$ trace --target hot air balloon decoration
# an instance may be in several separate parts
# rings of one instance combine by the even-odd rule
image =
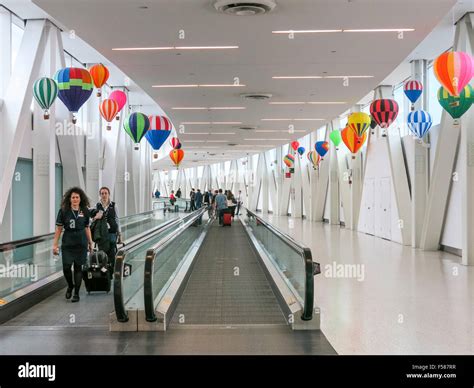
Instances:
[[[175,137],[173,137],[170,141],[170,143],[173,149],[180,149],[182,146],[180,141],[179,138]]]
[[[176,168],[178,168],[180,164],[184,157],[184,151],[180,149],[173,149],[170,153],[169,155]]]
[[[148,117],[144,114],[139,112],[135,112],[128,116],[124,123],[124,128],[127,134],[131,137],[135,144],[134,149],[137,150],[139,149],[139,143],[148,131],[150,127],[150,122]]]
[[[471,85],[467,84],[463,89],[458,97],[451,96],[444,87],[440,87],[437,94],[438,100],[440,104],[451,116],[454,120],[454,124],[459,124],[459,118],[467,111],[468,111],[474,101],[474,90]]]
[[[338,147],[342,140],[341,136],[341,132],[338,130],[333,130],[329,135],[329,137],[332,142],[336,148],[336,150],[340,149]]]
[[[171,133],[172,125],[171,121],[165,116],[150,116],[149,119],[150,124],[150,128],[145,135],[146,138],[152,147],[154,151],[158,151],[164,143],[168,138]],[[156,159],[158,158],[158,152],[153,152],[153,158]]]
[[[421,110],[417,110],[409,113],[407,117],[407,122],[408,126],[411,131],[418,139],[422,139],[426,135],[430,129],[432,125],[432,119],[429,113],[425,111]]]
[[[329,149],[329,143],[326,141],[319,141],[315,143],[315,149],[317,153],[321,156],[321,160],[324,160],[324,156],[325,156]]]
[[[119,108],[118,111],[119,112],[122,110],[125,105],[127,101],[127,97],[126,93],[120,90],[115,90],[110,93],[109,98],[117,102]],[[121,117],[117,114],[116,119],[117,121]]]
[[[389,127],[395,120],[398,114],[399,109],[398,104],[395,100],[389,99],[377,99],[372,102],[370,106],[370,112],[372,117],[379,126],[385,130]],[[387,136],[385,132],[381,136]]]
[[[371,118],[368,114],[361,112],[354,112],[349,115],[348,120],[348,124],[350,128],[354,131],[357,137],[357,141],[361,141],[362,137],[369,127],[371,122]]]
[[[49,109],[54,102],[57,96],[58,92],[58,87],[56,83],[52,78],[44,77],[39,79],[34,83],[33,90],[33,94],[35,99],[39,105],[44,111],[44,115],[43,116],[45,120],[49,119]]]
[[[363,145],[365,141],[367,136],[366,132],[363,133],[362,137],[359,137],[351,127],[346,127],[341,133],[342,140],[348,149],[352,154],[352,159],[355,159],[357,153]]]
[[[89,71],[91,75],[94,84],[98,90],[97,93],[97,97],[101,97],[101,90],[102,86],[106,83],[109,77],[109,71],[107,67],[102,64],[97,64],[90,67]]]
[[[301,146],[299,147],[298,147],[297,151],[300,156],[300,157],[304,154],[305,150],[305,148]]]
[[[58,96],[59,98],[73,115],[72,121],[74,124],[78,121],[75,115],[82,106],[90,97],[93,89],[91,74],[85,69],[79,68],[70,67],[59,70],[54,77],[58,85]]]
[[[411,102],[411,110],[412,112],[415,108],[414,104],[418,99],[421,95],[423,90],[423,86],[422,83],[416,80],[408,80],[404,85],[404,92],[406,96]]]
[[[299,142],[297,141],[293,141],[292,143],[291,141],[291,146],[294,151],[298,151],[297,150],[299,146]]]
[[[111,121],[113,120],[117,113],[119,109],[117,102],[111,99],[105,99],[100,103],[99,108],[101,116],[108,122],[108,123],[106,127],[107,130],[111,130]]]
[[[307,155],[308,160],[309,160],[313,167],[313,169],[317,169],[318,166],[320,161],[320,157],[318,153],[317,152],[313,150],[308,152]]]
[[[284,158],[283,160],[286,166],[291,169],[294,165],[294,160],[295,160],[293,155],[289,154],[287,154]]]
[[[435,76],[441,84],[447,90],[449,94],[457,98],[461,92],[470,81],[474,75],[474,60],[470,54],[463,52],[445,52],[436,58],[433,64],[433,68]]]

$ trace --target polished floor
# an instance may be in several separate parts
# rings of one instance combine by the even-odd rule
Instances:
[[[441,251],[423,251],[343,228],[322,223],[288,217],[268,215],[264,217],[280,229],[312,248],[313,260],[321,263],[321,274],[316,277],[316,303],[321,309],[321,329],[337,352],[342,355],[387,354],[474,354],[474,267],[462,266],[460,257]]]

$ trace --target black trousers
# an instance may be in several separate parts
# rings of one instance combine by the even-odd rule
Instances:
[[[74,293],[78,295],[81,286],[82,280],[82,265],[75,262],[69,264],[63,263],[63,272],[65,277],[68,284],[68,289],[74,289]],[[72,267],[74,268],[74,274],[73,276]]]

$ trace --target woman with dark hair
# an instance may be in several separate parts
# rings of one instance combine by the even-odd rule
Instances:
[[[82,280],[82,266],[86,264],[87,252],[93,250],[93,243],[89,226],[89,200],[83,190],[78,187],[72,187],[64,194],[60,209],[57,216],[56,225],[56,229],[53,242],[53,254],[58,255],[59,251],[58,242],[64,228],[61,247],[62,254],[63,272],[68,284],[66,295],[66,299],[70,299],[74,289],[74,295],[71,302],[76,302],[80,301],[79,292]],[[74,277],[71,268],[72,265],[74,269]]]

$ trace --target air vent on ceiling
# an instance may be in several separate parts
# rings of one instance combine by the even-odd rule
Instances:
[[[252,126],[239,126],[238,128],[242,130],[248,130],[246,131],[254,130],[258,127]]]
[[[237,146],[237,143],[229,143],[226,145],[234,147],[235,146]]]
[[[275,1],[271,0],[246,0],[242,1],[236,0],[219,0],[214,2],[214,6],[217,11],[231,15],[242,16],[247,16],[263,14],[270,12],[274,9],[276,5]]]
[[[245,99],[251,100],[255,100],[259,101],[266,100],[270,99],[272,96],[272,94],[266,93],[244,93],[239,95]]]

